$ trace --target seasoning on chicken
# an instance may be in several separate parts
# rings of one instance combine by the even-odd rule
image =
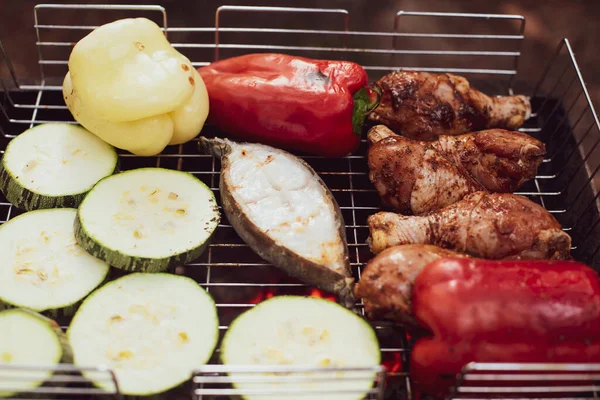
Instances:
[[[466,173],[458,168],[427,142],[411,140],[397,135],[384,126],[379,125],[369,130],[368,139],[372,145],[368,153],[369,177],[379,194],[384,204],[402,213],[410,213],[418,215],[443,208],[460,200],[467,194],[485,189]]]
[[[512,194],[506,194],[475,192],[456,203],[443,209],[424,216],[404,216],[389,212],[380,212],[369,217],[370,236],[368,242],[373,253],[378,253],[389,247],[404,244],[431,244],[477,257],[492,259],[569,259],[571,240],[568,234],[562,231],[560,225],[552,215],[542,207],[524,197]]]
[[[408,137],[421,140],[432,140],[441,135],[455,135],[489,128],[518,129],[531,114],[531,106],[528,98],[523,95],[490,97],[471,87],[468,81],[463,77],[447,73],[442,74],[408,71],[395,71],[381,78],[378,83],[382,90],[380,105],[368,116],[371,120],[388,126],[396,132]]]
[[[431,245],[404,245],[389,248],[380,253],[369,262],[361,274],[361,278],[354,290],[356,296],[363,298],[366,313],[370,319],[392,319],[412,330],[420,330],[419,326],[412,315],[412,289],[417,276],[428,264],[440,258],[453,257],[465,257],[465,255]]]
[[[481,190],[496,192],[513,192],[528,180],[534,178],[545,153],[545,146],[539,141],[525,134],[497,129],[483,131],[456,136],[440,136],[438,141],[431,142],[411,140],[396,134],[383,125],[377,125],[369,130],[368,139],[371,144],[368,154],[370,172],[369,177],[381,197],[384,204],[402,213],[411,213],[417,215],[437,210],[454,203],[470,193]]]
[[[516,191],[527,181],[534,178],[546,152],[545,145],[538,140],[526,134],[515,131],[508,131],[501,129],[492,129],[456,136],[440,136],[438,141],[432,143],[433,147],[440,151],[442,155],[464,170],[489,191],[510,193]]]

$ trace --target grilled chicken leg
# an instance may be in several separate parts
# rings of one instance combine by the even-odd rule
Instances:
[[[481,190],[504,192],[512,192],[522,185],[525,181],[534,177],[545,153],[545,147],[541,142],[525,134],[500,130],[489,130],[457,136],[440,136],[438,141],[431,142],[411,140],[395,134],[385,126],[379,125],[369,130],[368,139],[371,144],[368,154],[369,176],[384,204],[402,213],[411,213],[417,215],[437,210],[454,203],[470,193]]]
[[[438,141],[432,143],[433,147],[437,149],[442,155],[467,172],[489,191],[509,193],[518,190],[526,181],[534,178],[545,154],[545,145],[538,140],[526,134],[515,131],[508,131],[500,129],[492,129],[456,136],[440,136]]]
[[[384,204],[402,213],[417,215],[440,209],[462,199],[466,194],[485,189],[446,158],[428,142],[411,140],[395,134],[383,125],[374,126],[369,132],[368,139],[371,144],[368,154],[369,178],[378,192]]]
[[[489,128],[518,129],[531,114],[531,106],[528,98],[522,95],[512,96],[490,97],[471,87],[468,81],[463,77],[447,73],[442,74],[408,71],[397,71],[386,75],[378,81],[382,94],[379,106],[368,116],[371,120],[388,126],[396,132],[408,137],[421,140],[432,140],[441,135],[455,135]]]
[[[419,326],[412,316],[412,289],[417,275],[430,263],[440,258],[467,256],[432,245],[404,245],[389,248],[380,253],[370,261],[362,272],[360,280],[354,290],[356,296],[364,298],[365,310],[370,319],[389,319],[399,322],[404,326],[413,330],[418,330]]]
[[[370,236],[368,242],[373,253],[378,253],[389,247],[404,244],[430,244],[482,258],[493,259],[517,258],[524,259],[569,259],[571,240],[568,234],[562,231],[560,225],[553,216],[542,207],[519,195],[476,192],[466,196],[461,200],[443,209],[424,216],[414,216],[410,217],[388,212],[380,212],[369,217]]]

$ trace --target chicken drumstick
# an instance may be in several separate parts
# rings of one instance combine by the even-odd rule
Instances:
[[[454,203],[470,193],[482,190],[497,192],[511,192],[516,190],[526,181],[534,177],[545,153],[545,146],[537,140],[525,134],[495,129],[455,136],[441,136],[435,142],[416,141],[399,136],[383,125],[378,125],[369,130],[368,139],[371,144],[368,154],[369,176],[384,204],[402,213],[411,213],[417,215],[437,210]]]
[[[389,248],[380,253],[370,261],[362,272],[360,281],[356,285],[354,290],[355,296],[363,298],[365,305],[365,311],[370,319],[377,319],[381,318],[394,320],[412,330],[419,330],[419,325],[412,316],[412,290],[417,275],[430,263],[440,258],[457,257],[466,257],[465,255],[431,245],[403,245]]]
[[[382,92],[380,104],[369,116],[371,120],[388,126],[393,130],[405,136],[420,140],[432,140],[441,135],[455,135],[489,128],[518,129],[531,114],[531,106],[528,98],[522,95],[512,96],[490,97],[471,87],[468,81],[463,77],[447,73],[439,74],[410,71],[397,71],[386,75],[377,82]]]
[[[368,222],[370,233],[368,242],[373,253],[378,253],[389,247],[402,244],[431,244],[477,257],[492,259],[518,258],[523,259],[569,259],[571,242],[569,235],[561,230],[561,226],[551,214],[539,205],[520,195],[476,192],[466,196],[461,200],[443,209],[424,216],[404,216],[389,212],[380,212],[369,217]]]

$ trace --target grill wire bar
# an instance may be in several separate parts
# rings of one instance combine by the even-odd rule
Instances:
[[[216,10],[214,26],[170,27],[165,7],[150,5],[41,4],[34,7],[34,26],[41,79],[33,82],[19,80],[0,41],[0,62],[7,66],[8,76],[2,76],[2,94],[0,98],[0,149],[25,129],[41,123],[75,123],[62,100],[62,79],[67,71],[68,54],[75,43],[98,25],[83,25],[77,16],[93,13],[104,23],[119,18],[145,16],[160,25],[173,45],[191,60],[195,67],[207,65],[216,60],[253,52],[275,51],[316,58],[343,59],[357,62],[364,66],[372,80],[399,69],[457,73],[466,76],[474,86],[489,94],[512,94],[521,53],[525,20],[519,15],[434,13],[400,11],[389,19],[393,31],[359,31],[351,29],[349,11],[342,9],[238,6],[223,5]],[[597,268],[600,264],[600,222],[597,203],[600,162],[600,126],[569,41],[564,39],[536,86],[527,90],[532,94],[533,116],[521,130],[544,141],[548,147],[548,154],[536,178],[518,192],[545,206],[573,238],[573,255]],[[235,233],[225,218],[217,231],[217,237],[202,257],[194,262],[177,268],[176,272],[192,277],[214,297],[218,308],[222,335],[237,315],[269,296],[281,294],[304,294],[323,296],[307,285],[287,277],[254,254]],[[371,255],[365,242],[368,235],[366,218],[379,210],[379,199],[369,180],[365,157],[367,145],[364,139],[360,150],[351,156],[328,160],[315,156],[302,155],[330,187],[344,214],[353,273],[357,279]],[[375,383],[367,399],[400,398],[412,399],[414,394],[408,375],[410,341],[403,330],[385,322],[373,322],[381,347],[383,367],[361,372],[376,374]],[[239,373],[256,382],[256,390],[266,390],[264,383],[279,379],[283,386],[307,379],[303,368],[289,369],[283,374],[281,366],[261,368],[223,366],[218,364],[219,349],[210,364],[198,368],[192,379],[192,399],[209,399],[244,394],[232,386],[229,374]],[[121,152],[122,170],[146,166],[161,166],[190,172],[207,184],[218,196],[219,162],[210,156],[198,154],[196,141],[168,148],[160,156],[144,158]],[[68,366],[59,366],[48,386],[72,389],[68,394],[56,392],[54,398],[70,398],[74,395],[92,395],[62,375],[82,377]],[[426,22],[467,18],[473,22],[474,32],[425,31]],[[462,388],[476,372],[490,367],[483,364],[470,364],[461,376],[462,385],[454,392],[464,396]],[[0,224],[21,212],[0,196]],[[231,13],[252,13],[243,26],[229,25]],[[484,28],[487,23],[501,24],[503,33],[487,32]],[[97,368],[114,382],[114,394],[119,392],[114,372]],[[543,368],[534,376],[542,387],[548,376]],[[527,364],[515,364],[506,372],[527,370]],[[203,134],[219,133],[208,125]],[[0,387],[2,374],[8,367],[0,365]],[[307,391],[298,395],[315,396],[314,392]],[[577,369],[579,365],[564,366]]]
[[[207,365],[196,371],[192,380],[194,385],[193,394],[199,399],[225,399],[229,396],[252,395],[280,398],[287,396],[301,396],[308,399],[316,396],[327,399],[327,395],[347,395],[362,396],[366,400],[382,399],[384,393],[385,371],[383,367],[365,368],[342,368],[330,369],[296,366],[268,366],[264,367],[256,366],[239,366]],[[375,375],[376,385],[366,392],[359,388],[339,389],[322,387],[345,381],[350,385],[368,385]],[[318,387],[302,389],[298,388],[297,384],[310,384]],[[235,376],[238,387],[230,387],[234,382],[231,376]],[[338,376],[342,372],[350,375],[346,377]],[[242,384],[247,387],[240,388]]]
[[[522,364],[500,363],[472,363],[465,366],[458,379],[459,383],[449,398],[453,400],[471,400],[502,396],[503,400],[524,399],[591,399],[597,400],[600,395],[600,364]]]
[[[103,399],[108,397],[121,399],[118,383],[114,372],[104,367],[77,367],[65,364],[49,367],[33,365],[10,365],[0,363],[0,388],[3,394],[3,398],[13,399],[11,392],[17,392],[21,395],[18,399],[30,396],[36,399],[71,399],[75,396],[91,396]],[[25,381],[45,381],[41,386],[31,389],[23,389]],[[86,374],[93,377],[103,388],[99,388],[94,386],[81,374]],[[46,379],[48,375],[52,376]]]

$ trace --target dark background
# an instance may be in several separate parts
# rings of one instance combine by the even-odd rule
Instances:
[[[545,64],[553,54],[560,39],[567,36],[571,41],[593,99],[598,103],[600,98],[600,81],[595,67],[600,59],[596,47],[599,39],[597,19],[600,15],[600,2],[595,0],[581,1],[554,0],[550,1],[532,0],[480,1],[458,0],[451,1],[431,0],[332,0],[325,1],[307,0],[248,1],[232,0],[217,1],[203,0],[196,1],[158,0],[142,2],[133,0],[123,1],[102,0],[87,2],[102,4],[118,3],[141,4],[159,4],[167,7],[169,26],[214,26],[214,13],[217,6],[223,4],[239,4],[317,7],[347,9],[350,13],[350,29],[361,30],[392,31],[394,16],[398,10],[494,13],[520,14],[526,17],[525,39],[519,66],[519,80],[535,84]],[[19,78],[39,78],[39,69],[37,65],[36,38],[33,26],[33,7],[41,1],[19,0],[0,0],[0,38],[13,63]],[[462,19],[445,20],[431,18],[416,22],[417,26],[409,26],[409,31],[437,32],[480,31],[482,21],[474,22]],[[98,24],[94,13],[74,12],[69,9],[50,17],[46,14],[47,21],[60,18],[70,24]],[[228,15],[227,24],[231,26],[251,26],[253,18],[246,13]],[[212,42],[213,36],[206,35],[195,39],[176,37],[177,41]],[[289,24],[307,26],[297,18],[312,18],[306,14],[293,16],[294,20],[284,21],[285,26]],[[366,47],[387,47],[382,38],[373,38],[370,44],[360,43]],[[484,28],[489,32],[505,33],[503,28],[490,24]],[[328,27],[325,20],[318,28],[325,29],[341,29],[340,25]],[[82,3],[71,1],[62,1],[57,3]],[[203,60],[212,55],[202,55]],[[1,72],[6,77],[6,68]],[[372,62],[377,65],[378,59]]]

